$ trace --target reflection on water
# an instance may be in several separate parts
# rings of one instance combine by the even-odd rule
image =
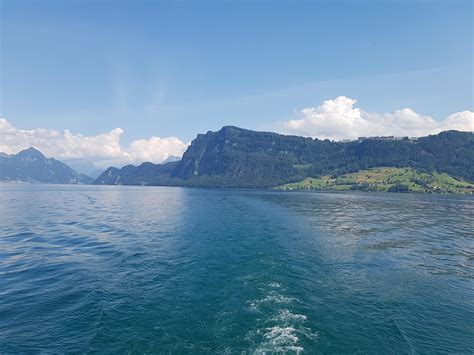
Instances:
[[[0,348],[3,352],[43,351],[106,352],[238,353],[243,352],[429,353],[438,352],[472,353],[474,346],[473,268],[474,200],[468,197],[356,193],[286,193],[265,191],[130,187],[21,185],[1,184],[0,189]]]

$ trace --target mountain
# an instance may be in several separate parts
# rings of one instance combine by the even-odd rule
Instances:
[[[94,184],[111,185],[173,185],[173,181],[170,177],[170,175],[175,169],[178,162],[172,162],[164,164],[155,164],[147,162],[138,166],[128,165],[120,169],[114,167],[110,167],[99,176],[94,182]]]
[[[95,179],[96,178],[103,172],[103,169],[100,169],[90,161],[86,159],[80,159],[77,158],[73,159],[66,159],[62,161],[70,167],[77,172],[91,177]]]
[[[76,172],[65,164],[53,158],[46,158],[41,152],[34,148],[29,148],[14,155],[0,155],[0,181],[28,182],[37,183],[58,183],[69,184],[88,183],[93,182],[91,178],[85,175]]]
[[[164,164],[172,162],[176,162],[181,160],[181,157],[175,156],[170,156],[162,162],[159,164]]]
[[[308,177],[318,177],[324,175],[338,175],[376,167],[408,167],[427,173],[435,172],[446,173],[463,180],[474,181],[474,134],[470,132],[448,131],[439,134],[416,139],[388,137],[370,137],[348,142],[338,142],[264,132],[257,132],[227,125],[217,132],[208,132],[197,136],[188,148],[180,161],[161,165],[147,163],[140,166],[127,166],[121,169],[110,168],[94,181],[98,184],[202,186],[264,188],[300,181]]]

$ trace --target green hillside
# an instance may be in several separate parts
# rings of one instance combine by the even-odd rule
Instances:
[[[353,173],[344,174],[337,176],[331,176],[327,175],[319,178],[307,178],[300,182],[281,185],[276,189],[287,190],[335,190],[339,191],[348,190],[378,191],[393,192],[419,192],[442,193],[467,194],[474,194],[474,184],[464,181],[456,179],[444,173],[422,173],[410,168],[379,167],[360,171]]]
[[[120,169],[110,168],[95,180],[96,184],[151,185],[166,185],[216,187],[271,188],[292,182],[299,181],[309,176],[316,177],[327,175],[334,176],[381,167],[412,168],[419,172],[430,173],[434,171],[447,174],[458,179],[474,182],[474,133],[470,132],[447,131],[434,135],[412,139],[405,137],[374,137],[346,142],[341,142],[294,136],[289,136],[268,132],[257,132],[230,126],[227,126],[218,131],[198,135],[187,149],[180,161],[161,165],[145,163],[140,166],[127,166]],[[427,188],[422,183],[422,190]]]

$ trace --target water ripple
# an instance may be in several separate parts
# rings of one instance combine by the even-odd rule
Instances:
[[[0,185],[0,276],[0,352],[11,353],[83,353],[87,352],[110,353],[388,353],[401,353],[472,353],[474,349],[473,331],[474,308],[472,304],[474,268],[474,202],[468,197],[356,193],[286,193],[263,191],[91,186]]]

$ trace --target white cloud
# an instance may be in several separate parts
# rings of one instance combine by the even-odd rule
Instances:
[[[29,147],[34,147],[43,152],[46,156],[69,161],[85,159],[92,162],[99,168],[104,168],[110,166],[122,166],[128,164],[137,164],[147,161],[159,163],[171,156],[182,156],[188,145],[175,137],[140,139],[134,141],[126,147],[119,142],[124,132],[121,128],[116,128],[108,132],[93,136],[87,136],[71,132],[67,129],[63,131],[41,128],[30,130],[18,129],[5,119],[0,117],[0,151],[9,154],[13,154]],[[443,120],[437,121],[429,116],[422,115],[409,108],[398,110],[392,113],[369,113],[355,106],[356,100],[344,96],[340,96],[332,100],[327,100],[317,107],[312,107],[301,110],[302,117],[286,122],[283,129],[284,133],[332,139],[356,138],[360,136],[381,136],[385,135],[404,136],[422,136],[452,129],[466,131],[474,131],[474,112],[464,111],[451,114]]]
[[[317,107],[312,107],[301,110],[302,118],[288,121],[284,125],[285,133],[339,140],[347,138],[356,138],[360,136],[421,136],[438,133],[445,130],[474,131],[474,112],[469,111],[457,112],[440,121],[436,121],[432,117],[422,115],[409,108],[398,110],[392,113],[379,114],[366,112],[355,106],[356,100],[344,96],[340,96],[332,100],[327,100]]]
[[[187,145],[176,137],[169,137],[163,138],[157,137],[135,140],[128,146],[120,145],[120,139],[124,132],[121,128],[115,128],[109,132],[93,136],[87,136],[73,133],[68,130],[61,131],[41,128],[30,130],[17,129],[4,118],[0,118],[0,151],[11,155],[29,147],[35,147],[47,156],[65,160],[86,159],[92,162],[99,168],[104,168],[111,165],[118,166],[129,164],[136,164],[147,161],[159,163],[171,156],[181,156],[186,149]]]

